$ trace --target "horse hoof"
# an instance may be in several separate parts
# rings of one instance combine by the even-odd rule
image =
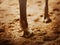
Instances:
[[[23,33],[25,34],[21,37],[29,38],[33,36],[33,34],[32,30],[29,30]]]
[[[44,24],[45,23],[50,23],[51,21],[51,19],[49,18],[44,19],[42,20]]]

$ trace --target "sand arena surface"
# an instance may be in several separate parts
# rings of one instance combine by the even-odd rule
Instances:
[[[60,0],[49,0],[49,15],[52,21],[53,22],[47,23],[47,24],[42,22],[43,17],[44,13],[44,8],[45,4],[44,6],[45,0],[27,0],[27,18],[29,26],[30,29],[31,27],[31,31],[32,29],[35,35],[32,37],[27,39],[20,36],[24,35],[23,34],[23,31],[21,29],[19,19],[20,21],[20,18],[19,13],[20,15],[19,10],[19,0],[0,0],[0,44],[3,45],[60,45]]]

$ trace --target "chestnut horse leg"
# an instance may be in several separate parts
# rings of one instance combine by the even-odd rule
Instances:
[[[47,23],[51,22],[51,20],[48,13],[48,0],[45,0],[45,12],[43,22]]]
[[[24,36],[23,34],[24,37],[29,37],[32,33],[32,29],[31,31],[28,27],[27,17],[26,14],[27,16],[26,11],[26,6],[27,0],[19,0],[20,12],[20,18],[21,28],[24,32]]]

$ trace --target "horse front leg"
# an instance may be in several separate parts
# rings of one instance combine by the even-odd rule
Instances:
[[[48,0],[45,0],[45,8],[44,15],[43,22],[47,23],[51,22],[51,20],[48,13]]]
[[[23,38],[24,37],[30,37],[32,33],[32,29],[31,31],[28,27],[27,16],[26,12],[27,14],[26,9],[26,4],[27,6],[26,2],[27,4],[27,0],[19,0],[20,12],[20,18],[21,28],[24,32]]]

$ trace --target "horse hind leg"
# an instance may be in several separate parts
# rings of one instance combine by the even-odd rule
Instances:
[[[23,37],[30,37],[32,34],[32,30],[28,28],[28,25],[26,13],[26,6],[27,0],[19,0],[20,12],[20,18],[21,28],[24,32]]]
[[[43,21],[44,23],[48,23],[52,21],[51,20],[48,13],[48,0],[45,0],[45,11]]]

